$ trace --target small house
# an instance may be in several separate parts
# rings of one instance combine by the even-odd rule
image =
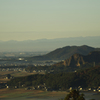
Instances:
[[[9,86],[6,87],[9,88]]]

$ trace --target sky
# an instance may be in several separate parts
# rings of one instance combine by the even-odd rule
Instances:
[[[33,40],[46,38],[47,39],[61,38],[74,37],[78,37],[83,36],[81,37],[92,36],[100,36],[100,0],[0,0],[0,40],[4,41],[13,40],[21,41],[26,40]]]

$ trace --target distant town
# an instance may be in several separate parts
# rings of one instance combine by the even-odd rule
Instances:
[[[0,53],[0,71],[24,71],[25,73],[25,68],[29,66],[49,66],[55,63],[59,62],[59,59],[58,61],[56,60],[51,60],[53,61],[49,60],[51,61],[46,60],[48,61],[34,61],[33,59],[33,61],[27,58],[29,57],[33,57],[33,56],[45,54],[44,52],[15,52],[11,53],[3,52],[5,53]],[[33,71],[36,72],[41,72],[39,71]]]

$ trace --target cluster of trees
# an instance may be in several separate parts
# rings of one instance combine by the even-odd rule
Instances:
[[[76,90],[72,90],[71,92],[70,90],[70,93],[66,95],[67,96],[63,99],[60,100],[71,100],[69,99],[74,100],[85,100],[84,95],[85,94],[80,94],[80,92]],[[89,99],[92,100],[96,100],[94,99]]]
[[[0,89],[3,88],[5,88],[5,83],[0,83]]]
[[[81,70],[77,72],[61,73],[50,74],[46,74],[42,75],[43,74],[37,74],[23,77],[19,77],[12,79],[6,83],[8,84],[8,85],[13,87],[14,86],[19,86],[19,81],[21,86],[22,85],[24,84],[24,86],[36,86],[41,85],[45,83],[46,85],[46,87],[50,87],[55,90],[62,89],[60,90],[65,90],[70,88],[68,87],[75,87],[82,86],[84,88],[91,87],[95,88],[93,87],[97,87],[100,86],[100,66],[95,66],[97,67],[88,68],[84,70]]]
[[[26,68],[26,66],[22,65],[18,66],[0,66],[0,68],[6,68],[4,69],[11,68]]]
[[[26,71],[30,71],[30,72],[34,70],[49,70],[49,66],[44,65],[46,66],[34,66],[32,65],[25,68]]]
[[[79,66],[64,66],[62,63],[61,65],[62,62],[49,66],[44,65],[46,66],[29,66],[24,69],[27,71],[33,72],[31,71],[36,70],[46,70],[47,74],[50,70],[54,70],[54,73],[69,72],[71,72],[82,69],[83,70],[87,68],[90,68],[98,65],[99,67],[100,65],[100,63],[95,64],[97,63],[94,64],[93,62],[91,63],[87,63],[83,65]]]
[[[57,65],[45,66],[47,65],[43,66],[29,66],[24,69],[27,71],[33,72],[31,71],[36,70],[46,70],[47,74],[50,70],[54,70],[54,73],[65,72],[73,72],[73,71],[87,68],[93,67],[93,64],[89,64],[82,66],[78,67],[76,66],[70,67],[72,66],[66,66],[58,64]]]
[[[73,100],[85,100],[84,95],[85,94],[80,94],[79,91],[73,90],[71,91],[70,92],[67,96],[66,96],[64,100],[70,100],[71,97],[72,99]]]

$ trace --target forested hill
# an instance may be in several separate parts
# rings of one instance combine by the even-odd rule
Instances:
[[[70,58],[58,63],[57,63],[52,66],[68,66],[72,68],[77,67],[75,68],[79,68],[85,66],[85,67],[88,66],[95,66],[95,65],[100,63],[100,51],[94,51],[92,52],[91,52],[87,55],[75,54],[70,57]]]
[[[11,80],[7,82],[7,85],[11,87],[18,86],[19,86],[19,82],[20,82],[20,86],[24,85],[24,87],[31,86],[37,87],[38,85],[42,86],[45,82],[45,86],[48,88],[49,86],[51,89],[58,90],[60,89],[63,90],[69,89],[69,87],[75,87],[82,86],[82,88],[87,88],[91,87],[94,88],[98,88],[100,85],[100,66],[94,66],[96,67],[87,68],[87,69],[76,72],[67,73],[63,73],[49,74],[42,75],[40,74],[35,74],[30,76],[20,77],[12,79]]]
[[[100,51],[100,48],[95,48],[85,45],[81,46],[68,46],[61,48],[55,49],[57,50],[52,51],[49,53],[45,55],[41,56],[36,56],[32,57],[32,59],[37,60],[64,60],[68,58],[74,54],[79,53],[77,54],[87,55],[89,52],[94,51]]]

